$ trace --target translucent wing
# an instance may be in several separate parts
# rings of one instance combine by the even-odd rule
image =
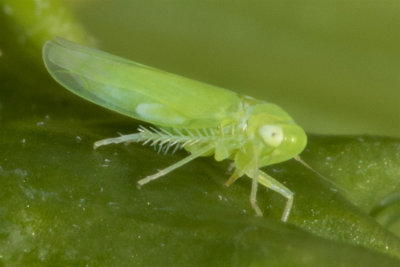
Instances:
[[[54,41],[48,41],[43,48],[43,56],[46,67],[52,76],[62,85],[74,93],[90,101],[112,110],[143,121],[162,126],[191,128],[214,127],[235,116],[240,108],[240,97],[234,92],[165,72],[136,63],[104,52],[89,48],[61,39]]]

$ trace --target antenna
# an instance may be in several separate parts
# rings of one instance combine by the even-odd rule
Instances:
[[[336,188],[331,188],[331,190],[337,192],[338,190],[338,189],[345,193],[350,194],[347,190],[340,186],[336,183],[326,177],[314,169],[297,155],[297,156],[294,157],[294,159],[313,172],[323,179],[323,180],[327,182]]]

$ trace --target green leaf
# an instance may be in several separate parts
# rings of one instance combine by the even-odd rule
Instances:
[[[266,216],[262,218],[255,217],[249,203],[250,180],[241,179],[229,188],[222,186],[227,178],[228,162],[218,163],[211,158],[202,158],[185,166],[171,174],[138,190],[134,185],[137,180],[184,157],[184,152],[165,156],[156,154],[151,148],[135,144],[127,146],[109,146],[94,152],[91,145],[99,138],[115,135],[118,130],[125,133],[136,131],[137,122],[110,113],[77,98],[59,97],[55,102],[41,94],[34,100],[22,92],[14,98],[12,91],[21,87],[24,83],[15,83],[4,95],[8,102],[3,102],[0,147],[2,154],[0,161],[1,207],[1,256],[5,263],[16,262],[20,264],[38,262],[68,264],[79,263],[116,265],[134,263],[146,265],[163,264],[218,264],[245,265],[266,263],[276,266],[288,264],[334,266],[332,258],[340,259],[341,263],[357,267],[372,263],[394,266],[399,262],[383,254],[399,258],[399,239],[377,223],[361,209],[352,204],[345,195],[311,171],[294,161],[270,167],[265,170],[296,192],[294,209],[287,225],[279,221],[285,199],[275,193],[260,189],[258,198]],[[324,142],[345,148],[360,139],[355,137],[330,137],[313,137],[304,158],[314,157],[323,162],[328,152],[331,157],[342,154],[319,144]],[[16,102],[31,103],[31,108],[23,111],[18,117],[5,115],[15,113]],[[362,145],[367,152],[379,140],[384,143],[386,138],[365,139]],[[64,90],[42,78],[43,86],[52,86],[55,92]],[[325,165],[314,161],[315,168]],[[387,150],[394,145],[392,140],[388,143]],[[383,174],[381,183],[388,181]],[[353,198],[358,193],[354,189]]]
[[[3,156],[0,160],[1,206],[1,256],[5,262],[38,262],[70,264],[75,263],[110,264],[115,265],[131,263],[153,264],[221,264],[244,265],[268,263],[277,266],[288,264],[306,265],[310,264],[334,265],[331,258],[340,258],[342,263],[354,266],[363,266],[372,262],[394,266],[399,263],[382,254],[399,257],[399,240],[362,211],[353,205],[338,191],[315,174],[294,161],[267,168],[267,172],[286,183],[296,193],[294,210],[288,224],[283,224],[279,220],[285,200],[276,193],[260,190],[258,199],[265,213],[263,218],[255,217],[248,201],[250,180],[240,180],[227,189],[222,185],[229,175],[225,172],[228,164],[214,162],[212,158],[202,158],[139,190],[134,186],[137,180],[182,158],[185,152],[165,156],[157,154],[150,148],[135,144],[127,146],[111,146],[95,151],[91,149],[93,141],[117,131],[128,132],[135,131],[136,123],[127,118],[122,118],[76,98],[72,100],[62,98],[44,105],[38,101],[34,117],[25,112],[23,117],[3,120],[3,130],[0,137],[0,146]],[[2,114],[9,114],[14,106],[9,91],[7,104],[3,108]],[[335,137],[316,137],[326,142],[335,143]],[[23,94],[19,98],[27,99]]]

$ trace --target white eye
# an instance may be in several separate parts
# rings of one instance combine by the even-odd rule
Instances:
[[[272,147],[276,147],[280,145],[283,139],[283,132],[281,127],[280,126],[272,125],[265,125],[260,128],[259,132],[261,136],[266,144],[272,146]]]

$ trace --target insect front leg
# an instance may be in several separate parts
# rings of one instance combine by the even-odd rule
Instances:
[[[250,196],[250,202],[252,206],[256,213],[256,215],[261,217],[263,214],[257,203],[257,194],[258,186],[259,172],[258,163],[259,153],[259,149],[256,145],[253,148],[254,155],[253,153],[253,169],[251,173],[252,174],[251,179],[252,177],[252,184]]]
[[[276,192],[287,198],[287,200],[285,208],[282,215],[281,220],[284,222],[286,222],[290,214],[292,208],[294,197],[294,193],[282,184],[264,172],[260,170],[258,172],[258,182],[264,186],[271,189]]]
[[[210,144],[198,150],[194,151],[193,152],[192,154],[187,157],[164,169],[163,169],[156,173],[152,175],[146,177],[142,179],[137,182],[137,187],[140,188],[145,184],[149,183],[149,182],[157,179],[180,167],[189,162],[205,154],[215,147],[215,145],[214,144]]]

